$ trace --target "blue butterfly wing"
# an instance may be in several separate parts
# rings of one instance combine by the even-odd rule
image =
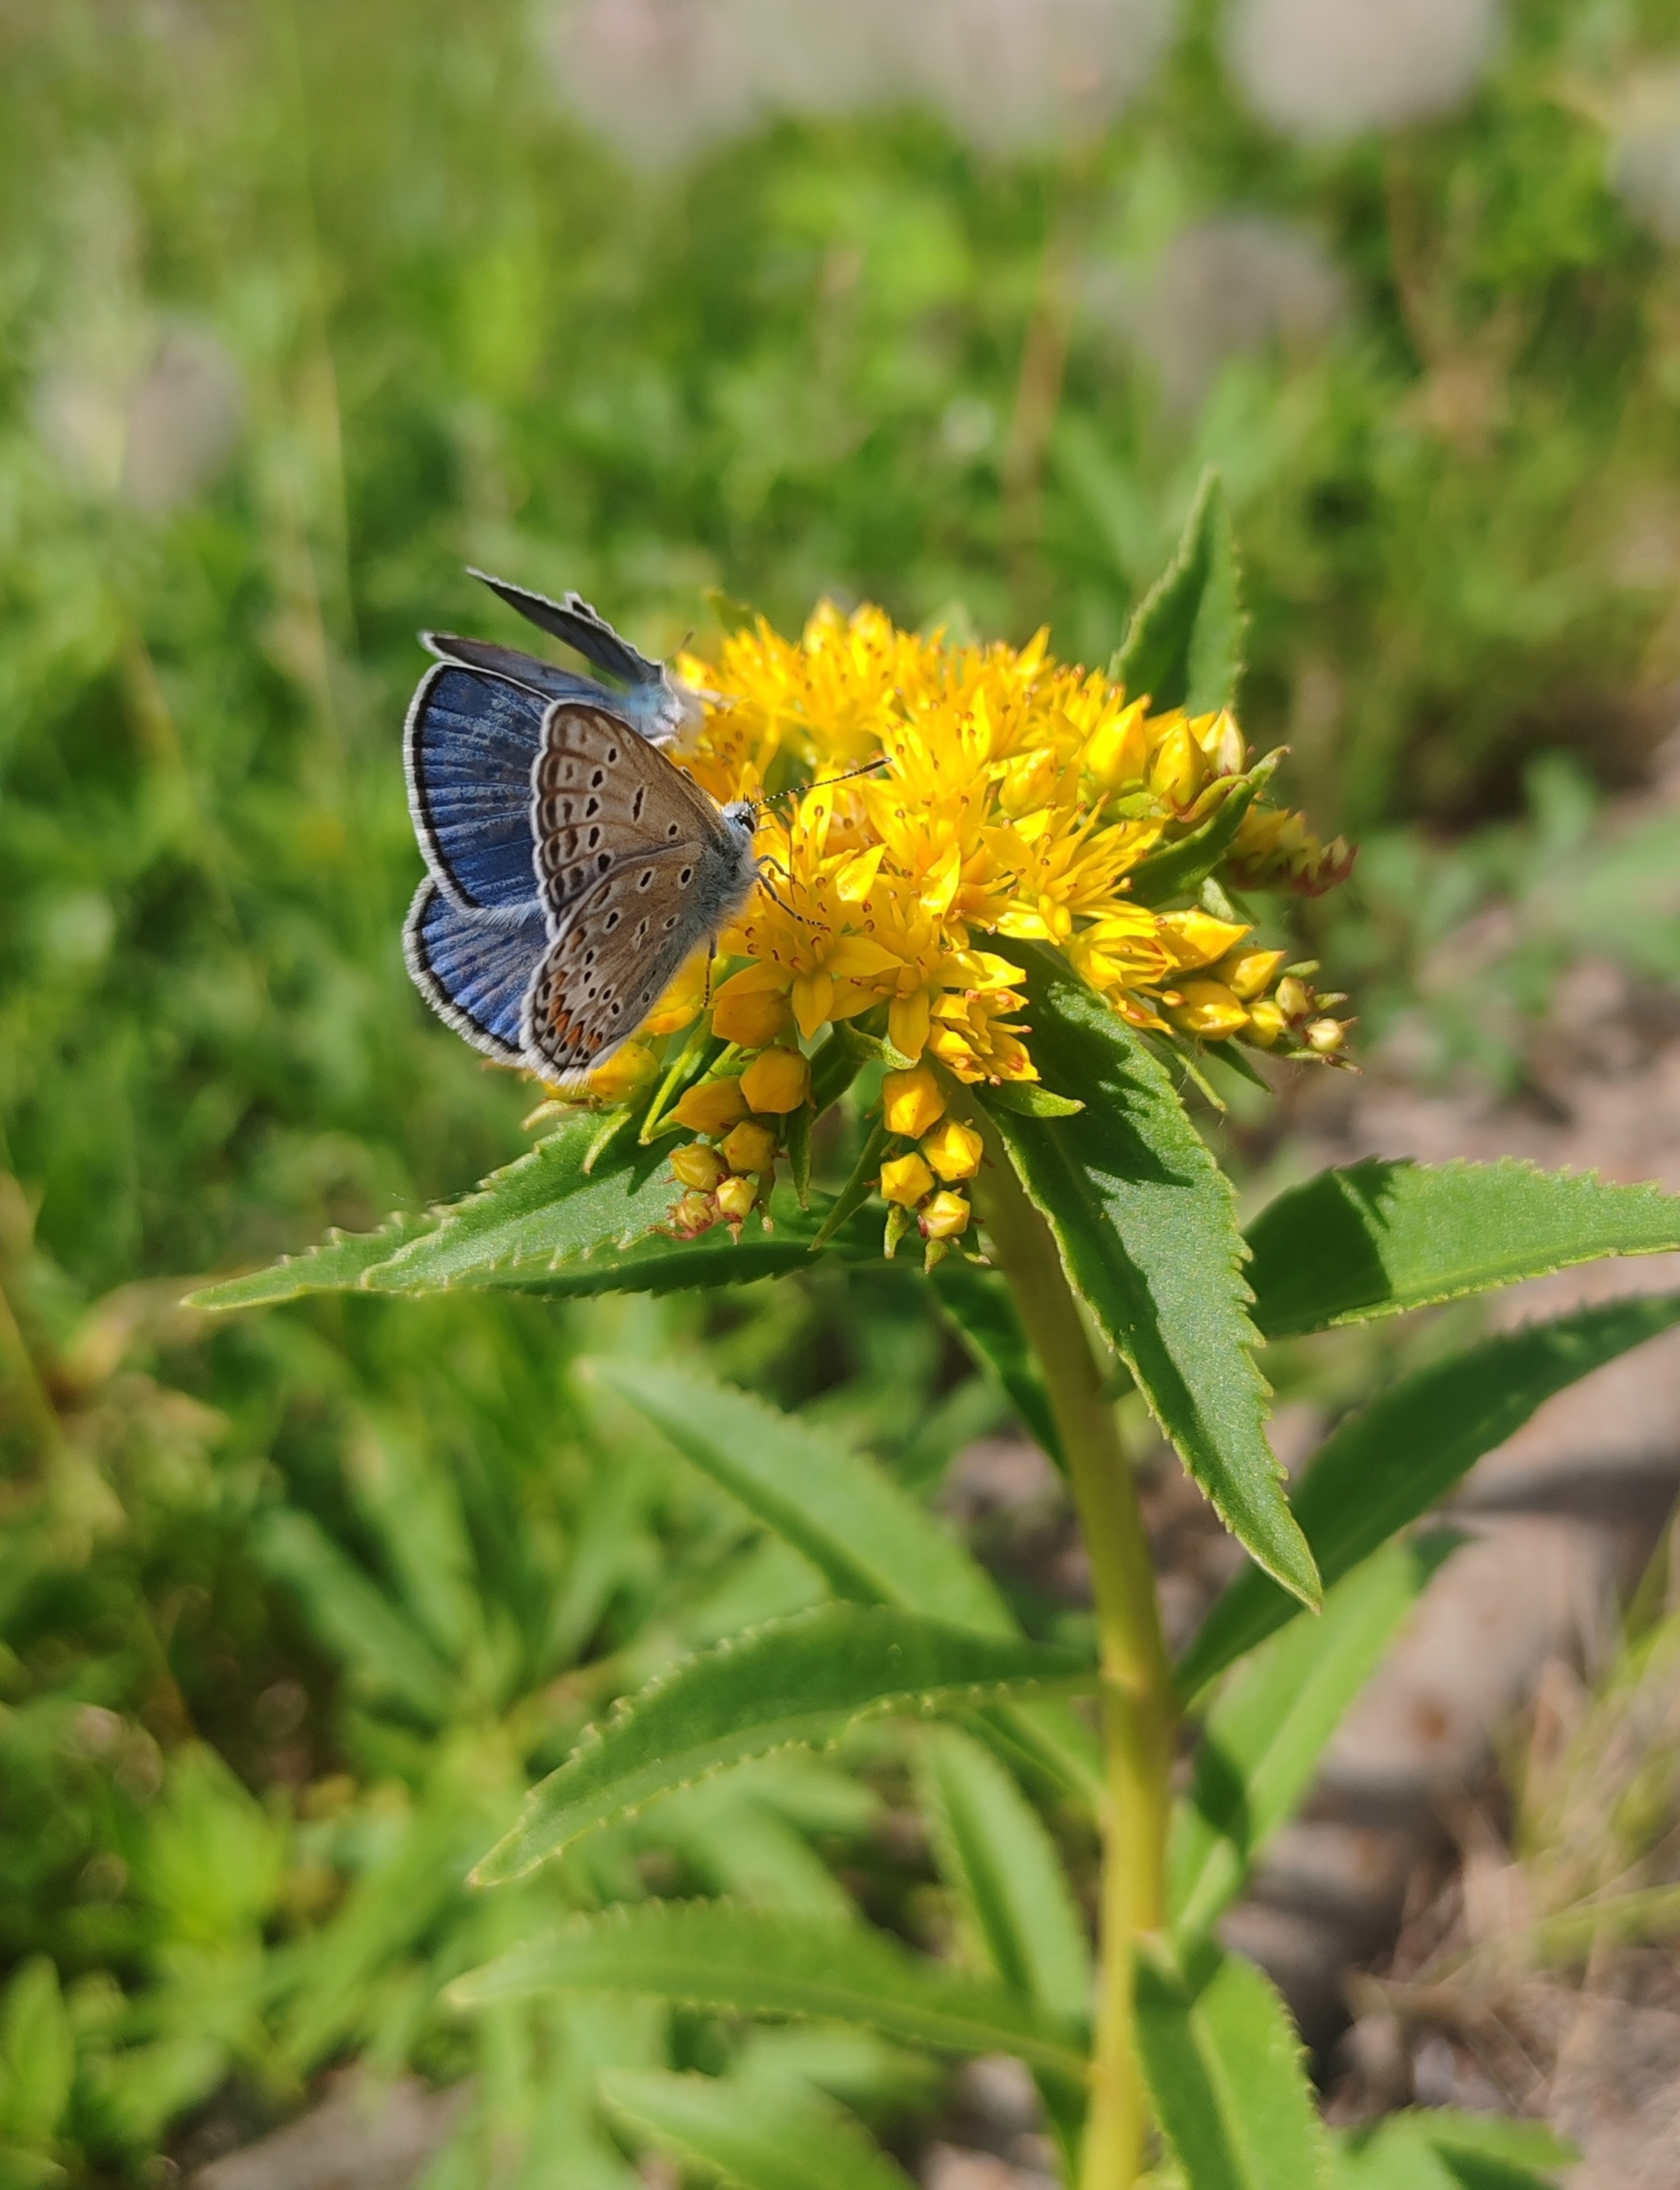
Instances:
[[[570,645],[608,673],[633,687],[661,682],[661,665],[649,659],[575,592],[569,592],[561,603],[478,570],[469,568],[469,573],[491,589],[507,604],[528,621]]]
[[[518,649],[456,634],[428,631],[422,634],[423,644],[441,659],[520,684],[548,699],[616,704],[616,695],[595,680],[561,668]]]
[[[451,1028],[483,1052],[505,1064],[522,1064],[521,1020],[526,992],[548,947],[547,926],[535,900],[519,922],[463,911],[429,877],[418,888],[404,929],[405,956],[411,978],[431,1007]]]
[[[405,763],[412,820],[427,863],[443,891],[464,911],[520,915],[536,894],[531,820],[531,769],[540,746],[546,700],[519,684],[444,661],[426,674],[416,693],[405,729]]]

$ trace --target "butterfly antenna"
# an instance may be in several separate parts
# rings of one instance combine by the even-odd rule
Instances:
[[[768,794],[761,803],[767,806],[773,805],[777,800],[806,796],[808,792],[827,788],[879,770],[888,764],[888,757],[883,754],[867,763],[807,786],[792,786],[777,792]]]

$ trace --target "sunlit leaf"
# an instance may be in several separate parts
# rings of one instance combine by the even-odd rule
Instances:
[[[585,1739],[569,1760],[530,1793],[519,1824],[479,1865],[474,1882],[487,1886],[519,1877],[591,1829],[729,1765],[789,1745],[829,1742],[861,1714],[968,1707],[1007,1694],[1028,1694],[1089,1684],[1092,1670],[1076,1654],[1015,1637],[977,1632],[889,1607],[840,1602],[772,1623],[687,1661],[623,1705],[609,1723]]]
[[[1269,1339],[1288,1336],[1440,1302],[1607,1256],[1639,1255],[1680,1249],[1680,1199],[1652,1185],[1609,1184],[1590,1173],[1541,1171],[1528,1162],[1508,1159],[1492,1163],[1454,1162],[1441,1166],[1374,1160],[1323,1172],[1275,1198],[1248,1227],[1256,1323]]]
[[[1135,1980],[1138,2048],[1161,2126],[1183,2172],[1188,2190],[1316,2190],[1329,2181],[1332,2153],[1306,2073],[1302,2045],[1286,2010],[1269,1979],[1254,1965],[1204,1940],[1176,1961],[1162,1948],[1143,1945]]]
[[[1088,1302],[1200,1486],[1258,1563],[1308,1602],[1318,1595],[1314,1563],[1291,1512],[1264,1430],[1269,1391],[1252,1356],[1257,1336],[1250,1322],[1232,1189],[1190,1121],[1165,1068],[1110,1008],[1042,946],[1011,944],[1025,971],[1036,1058],[1058,1085],[1080,1088],[1087,1107],[1078,1117],[1040,1121],[994,1109],[992,1115],[1030,1196],[1048,1219],[1070,1279]]]
[[[372,1233],[354,1234],[334,1230],[322,1244],[261,1270],[200,1288],[186,1296],[184,1305],[202,1310],[220,1311],[275,1304],[315,1292],[347,1290],[363,1285],[369,1271],[389,1260],[396,1251],[434,1229],[438,1220],[433,1212],[393,1216]]]
[[[1247,620],[1241,605],[1240,576],[1234,533],[1223,491],[1217,474],[1210,470],[1203,477],[1172,560],[1138,607],[1124,642],[1110,662],[1110,675],[1124,684],[1130,695],[1152,695],[1155,712],[1181,706],[1194,716],[1232,704],[1242,666],[1242,650]]]
[[[645,1414],[691,1461],[814,1567],[837,1595],[862,1603],[889,1603],[995,1634],[1017,1634],[1019,1626],[990,1578],[937,1520],[873,1461],[753,1396],[673,1367],[615,1357],[591,1362],[587,1372]],[[996,1705],[979,1716],[1010,1754],[1091,1806],[1101,1797],[1101,1763],[1093,1736],[1066,1705]]]
[[[1441,2109],[1409,2109],[1389,2115],[1376,2125],[1337,2136],[1331,2190],[1557,2190],[1561,2171],[1573,2164],[1578,2154],[1541,2122]]]

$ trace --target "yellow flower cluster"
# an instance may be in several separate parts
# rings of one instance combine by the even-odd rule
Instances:
[[[1268,1048],[1302,1030],[1272,992],[1285,954],[1248,947],[1249,927],[1200,909],[1159,911],[1132,899],[1132,877],[1144,860],[1209,822],[1242,780],[1249,754],[1231,714],[1156,713],[1101,674],[1055,664],[1041,632],[1024,647],[958,645],[903,632],[871,606],[847,616],[825,603],[794,643],[760,622],[728,637],[715,663],[683,662],[683,672],[716,696],[686,765],[718,800],[757,796],[791,776],[817,786],[766,808],[758,842],[770,880],[721,945],[725,957],[746,962],[716,993],[715,1030],[743,1047],[758,1047],[795,1026],[803,1038],[884,1005],[887,1039],[912,1064],[928,1054],[967,1082],[1034,1080],[1015,967],[985,938],[1047,939],[1133,1024],[1214,1042],[1237,1037]],[[1298,818],[1253,806],[1244,819],[1256,859],[1317,888],[1346,848],[1320,848]],[[839,784],[823,780],[878,759],[880,772]],[[667,1008],[701,1008],[690,975],[689,996],[667,999]]]

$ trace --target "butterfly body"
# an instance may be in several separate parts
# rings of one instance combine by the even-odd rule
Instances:
[[[429,871],[409,912],[404,945],[411,978],[442,1018],[485,1053],[565,1086],[584,1079],[636,1031],[684,962],[741,911],[760,878],[753,841],[758,811],[746,801],[720,808],[648,737],[621,695],[508,650],[434,640],[440,659],[418,687],[405,731],[405,757],[411,814]]]

